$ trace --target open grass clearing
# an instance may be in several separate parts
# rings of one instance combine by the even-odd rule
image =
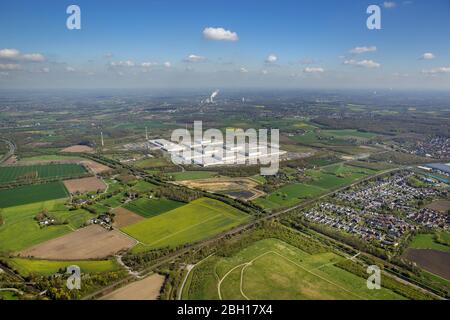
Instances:
[[[123,231],[141,242],[133,251],[138,251],[163,247],[173,247],[202,240],[219,233],[239,225],[251,218],[246,214],[230,206],[219,201],[207,198],[200,198],[186,205],[121,229]]]

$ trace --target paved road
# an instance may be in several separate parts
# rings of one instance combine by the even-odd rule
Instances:
[[[13,155],[14,155],[16,147],[14,143],[8,140],[4,139],[0,139],[0,141],[1,141],[7,144],[9,148],[9,151],[1,158],[0,159],[0,164],[4,162],[8,159]]]

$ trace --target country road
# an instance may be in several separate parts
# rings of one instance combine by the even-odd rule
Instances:
[[[5,143],[8,145],[9,151],[4,155],[0,159],[0,164],[1,164],[10,158],[15,153],[16,147],[14,143],[8,140],[1,138],[0,137],[0,141]]]

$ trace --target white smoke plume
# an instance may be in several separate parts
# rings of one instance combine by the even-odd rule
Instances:
[[[219,94],[219,90],[215,90],[211,95],[209,99],[210,104],[211,103],[214,103],[214,98]]]

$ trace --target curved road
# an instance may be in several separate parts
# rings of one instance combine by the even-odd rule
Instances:
[[[0,158],[0,164],[4,162],[8,159],[13,155],[14,155],[16,147],[14,143],[8,140],[0,138],[0,141],[5,143],[8,145],[9,149],[9,150],[5,155]]]

